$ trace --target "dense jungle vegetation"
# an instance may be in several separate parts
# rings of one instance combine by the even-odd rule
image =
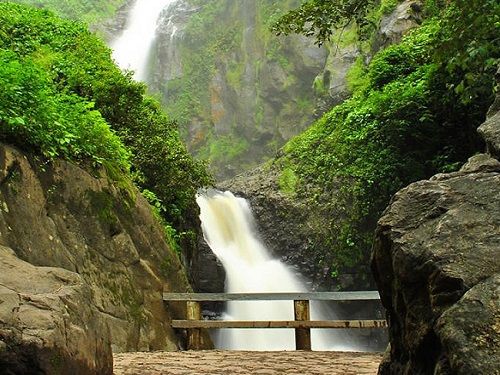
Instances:
[[[110,58],[110,49],[81,23],[62,19],[47,11],[8,2],[0,4],[0,105],[0,140],[17,146],[51,160],[58,157],[72,160],[91,170],[104,167],[119,186],[126,187],[130,178],[145,191],[146,195],[168,223],[167,227],[172,238],[178,236],[173,227],[181,231],[188,227],[196,213],[194,196],[197,189],[212,182],[203,164],[193,160],[180,140],[176,123],[165,114],[155,100],[145,95],[145,86],[132,80],[131,74],[123,74]]]
[[[423,5],[426,18],[421,26],[408,34],[401,42],[377,53],[366,66],[361,61],[352,68],[349,77],[354,92],[352,98],[335,107],[302,134],[288,142],[274,163],[281,170],[280,185],[283,191],[292,196],[305,199],[330,210],[332,219],[326,235],[316,240],[325,242],[331,253],[321,255],[332,267],[332,273],[335,277],[339,270],[359,264],[367,264],[376,221],[395,192],[412,182],[429,177],[436,173],[455,171],[473,154],[485,150],[476,131],[493,99],[494,77],[499,62],[500,4],[493,0],[471,0],[438,1],[428,0]],[[346,0],[335,3],[313,0],[305,2],[302,7],[279,20],[275,27],[279,33],[303,32],[316,38],[317,43],[322,43],[331,36],[330,27],[354,22],[366,29],[370,15],[366,8],[358,7],[359,14],[344,13],[344,7],[370,3],[353,0]],[[325,7],[335,8],[326,13]]]
[[[15,0],[11,1],[32,6],[38,8],[49,10],[64,18],[83,21],[91,26],[99,23],[114,16],[118,8],[125,3],[125,0],[109,0],[105,1],[101,0],[63,0]]]

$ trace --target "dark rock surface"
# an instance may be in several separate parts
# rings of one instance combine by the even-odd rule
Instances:
[[[109,329],[99,318],[99,312],[96,308],[91,289],[78,274],[60,268],[48,267],[37,267],[19,259],[10,248],[0,246],[0,373],[8,375],[13,374],[112,374],[113,366]]]
[[[184,309],[173,304],[167,311],[162,299],[162,290],[185,292],[191,288],[177,255],[166,243],[163,229],[152,214],[149,204],[129,182],[123,181],[112,183],[103,171],[97,171],[95,176],[68,162],[60,161],[48,163],[5,145],[0,145],[0,245],[11,248],[19,258],[35,266],[56,267],[78,274],[82,281],[90,290],[94,307],[98,312],[98,317],[109,329],[113,352],[136,350],[177,350],[182,344],[168,323],[174,313],[179,317]]]
[[[499,307],[500,293],[500,275],[497,274],[474,286],[464,295],[462,299],[445,312],[437,321],[436,330],[448,352],[449,367],[454,369],[457,374],[498,374],[500,370],[500,311]]]
[[[474,156],[459,172],[436,175],[429,180],[415,183],[397,193],[379,221],[373,250],[372,265],[388,320],[391,345],[379,369],[379,374],[500,374],[500,301],[499,297],[500,249],[500,166],[495,149],[489,148],[490,155],[482,154]],[[500,138],[495,138],[500,126],[495,113],[491,113],[486,123],[491,131],[485,132],[488,145],[498,144]]]
[[[488,113],[488,117],[486,121],[478,128],[478,131],[485,141],[487,146],[487,152],[497,159],[500,159],[500,96],[497,95],[495,101],[491,107]],[[496,73],[497,81],[500,81],[500,67]]]
[[[321,224],[328,218],[318,207],[312,207],[297,197],[291,197],[281,192],[278,185],[279,171],[271,167],[262,167],[219,184],[218,188],[222,190],[229,190],[236,195],[248,199],[257,224],[257,230],[263,241],[272,254],[293,268],[298,276],[308,282],[310,290],[334,290],[328,267],[321,266],[319,257],[324,249],[318,249],[319,244],[315,243],[314,239],[323,235],[322,230],[326,227]]]

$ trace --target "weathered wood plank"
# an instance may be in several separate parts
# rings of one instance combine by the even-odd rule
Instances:
[[[295,336],[296,350],[311,350],[311,334],[309,328],[300,327],[295,329]],[[300,322],[310,321],[310,309],[309,300],[294,300],[294,315],[295,321]]]
[[[168,301],[240,301],[263,300],[320,300],[341,301],[364,300],[379,300],[380,298],[378,291],[356,291],[352,292],[315,292],[293,293],[163,293],[163,300]]]
[[[172,320],[171,326],[174,328],[184,328],[188,329],[195,328],[203,328],[207,329],[212,328],[338,328],[386,328],[388,323],[384,320],[342,320],[320,321],[231,321],[209,320]]]
[[[200,327],[193,327],[188,330],[188,341],[187,345],[189,350],[197,350],[201,349],[201,332]],[[199,301],[187,301],[187,317],[188,321],[192,322],[196,322],[201,320],[201,307]]]

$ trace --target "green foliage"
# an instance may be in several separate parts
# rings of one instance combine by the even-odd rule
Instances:
[[[125,3],[125,0],[12,0],[10,1],[33,6],[38,8],[47,9],[54,12],[61,17],[84,21],[89,24],[95,24],[113,16],[118,8]]]
[[[443,73],[455,78],[455,80],[447,83],[447,89],[451,89],[458,95],[464,103],[483,102],[489,101],[492,85],[491,72],[496,70],[500,53],[500,3],[495,0],[455,0],[443,11],[439,38],[434,46],[435,58],[444,70]]]
[[[59,90],[52,80],[52,75],[44,66],[44,59],[39,55],[43,52],[36,50],[38,40],[34,39],[25,40],[23,36],[23,24],[17,22],[10,16],[19,14],[5,12],[6,4],[0,4],[0,84],[2,88],[0,92],[0,139],[17,144],[25,148],[30,147],[50,158],[63,157],[79,161],[91,159],[95,164],[101,164],[106,161],[123,171],[128,171],[130,153],[125,148],[118,137],[110,129],[104,118],[94,108],[94,103],[73,93]],[[40,33],[39,38],[50,38],[50,33]]]
[[[151,206],[154,214],[157,219],[162,225],[164,231],[165,239],[170,248],[176,252],[174,253],[181,254],[180,236],[175,228],[166,222],[164,218],[165,214],[169,212],[161,200],[150,190],[145,189],[140,193],[147,199]]]
[[[378,11],[381,15],[385,15],[391,13],[397,6],[401,1],[402,0],[381,0],[380,3],[380,5]]]
[[[397,45],[390,46],[376,55],[370,65],[368,76],[370,83],[369,87],[376,90],[393,81],[409,75],[428,62],[432,51],[431,45],[435,39],[439,28],[438,23],[429,23],[426,27],[417,32],[412,33],[407,37],[405,42]]]
[[[61,20],[50,13],[11,3],[0,3],[0,80],[2,87],[0,94],[0,137],[21,147],[38,151],[49,157],[61,156],[78,161],[90,160],[95,164],[103,164],[115,181],[126,181],[122,176],[132,163],[132,172],[140,186],[155,192],[166,208],[164,218],[180,229],[195,216],[194,194],[198,188],[212,183],[206,172],[204,165],[194,161],[180,140],[176,124],[165,115],[156,101],[145,96],[145,86],[132,80],[129,74],[124,75],[115,65],[110,56],[110,51],[103,42],[79,23]],[[121,186],[126,190],[130,190],[125,182]]]
[[[367,17],[369,8],[375,2],[372,0],[341,0],[337,1],[323,0],[307,0],[298,8],[290,11],[284,15],[274,24],[273,29],[278,35],[283,34],[300,33],[309,36],[314,36],[316,44],[321,45],[325,42],[330,40],[336,29],[344,29],[350,24],[355,23],[361,31],[369,21]]]
[[[278,184],[280,191],[288,195],[293,196],[295,193],[298,182],[298,178],[293,169],[289,168],[283,168],[278,180]]]
[[[296,195],[321,205],[332,217],[325,236],[313,240],[332,250],[324,256],[324,262],[330,265],[332,274],[336,275],[354,265],[367,264],[371,245],[371,234],[381,213],[394,193],[411,182],[426,178],[435,173],[454,170],[472,154],[482,149],[482,143],[475,132],[492,100],[494,76],[498,62],[498,5],[493,1],[467,3],[458,0],[446,8],[439,8],[439,16],[429,20],[405,37],[401,43],[378,53],[366,68],[360,60],[347,76],[354,96],[325,115],[304,133],[290,141],[283,149],[283,154],[275,163],[282,166],[282,176],[291,175],[290,168],[298,181],[294,188]]]

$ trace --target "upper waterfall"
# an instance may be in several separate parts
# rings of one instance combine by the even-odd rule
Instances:
[[[148,67],[148,60],[151,48],[155,38],[158,19],[162,10],[166,8],[178,0],[137,0],[134,4],[129,14],[126,27],[120,36],[110,44],[113,51],[113,57],[117,64],[123,69],[129,69],[135,71],[134,78],[143,82],[147,79]]]

